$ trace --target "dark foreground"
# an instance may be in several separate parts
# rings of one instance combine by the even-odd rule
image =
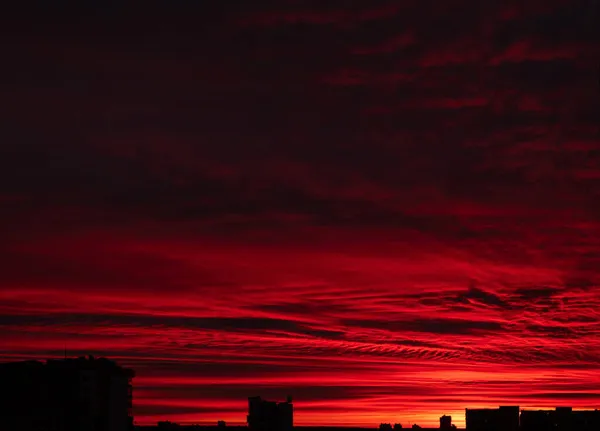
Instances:
[[[191,431],[248,431],[247,426],[230,426],[222,427],[206,425],[181,425],[170,428],[160,428],[156,425],[146,425],[142,426],[136,426],[136,431],[146,431],[169,430],[173,429]],[[368,427],[348,427],[326,426],[321,427],[313,426],[294,426],[294,431],[374,431],[378,431],[378,427],[366,428]],[[421,428],[422,431],[440,430],[438,428]],[[411,426],[406,426],[402,429],[410,430]]]

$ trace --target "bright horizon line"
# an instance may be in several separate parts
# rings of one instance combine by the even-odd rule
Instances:
[[[412,417],[411,420],[403,420],[400,416],[393,420],[389,418],[383,418],[369,422],[348,420],[344,421],[340,420],[327,422],[306,420],[296,421],[296,411],[294,414],[294,427],[309,427],[354,428],[377,429],[381,423],[401,423],[404,429],[415,424],[419,425],[423,428],[439,428],[439,418],[444,415],[452,416],[452,424],[457,426],[457,429],[465,429],[465,419],[464,412],[469,409],[496,409],[501,406],[510,406],[507,404],[498,404],[497,406],[481,407],[465,407],[462,411],[463,415],[457,416],[452,413],[445,413],[434,415],[420,415]],[[158,421],[168,421],[178,423],[182,425],[216,426],[218,421],[222,420],[226,422],[227,426],[238,427],[248,426],[246,422],[243,421],[228,419],[225,414],[222,418],[213,420],[199,420],[187,419],[179,420],[175,417],[167,417],[161,418],[151,415],[142,416],[141,418],[153,418],[150,420],[144,419],[140,420],[136,420],[134,415],[135,424],[142,426],[156,425]],[[569,407],[571,406],[518,406],[520,412],[525,410],[529,411],[546,410],[552,411],[559,407]],[[573,408],[574,412],[581,411],[598,410],[598,408]],[[335,414],[331,418],[343,418],[343,415]],[[431,420],[431,416],[435,416],[437,419]],[[454,413],[459,412],[455,410]]]

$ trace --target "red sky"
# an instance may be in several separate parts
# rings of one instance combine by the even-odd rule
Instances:
[[[4,17],[3,68],[0,74],[3,97],[0,155],[0,360],[46,358],[64,354],[107,356],[135,369],[135,413],[138,424],[167,419],[183,422],[245,422],[246,396],[295,397],[297,425],[336,424],[375,426],[383,421],[435,425],[440,414],[451,414],[458,425],[464,425],[464,408],[515,404],[526,407],[600,408],[600,178],[598,1],[557,1],[233,1],[183,2],[168,9],[149,8],[32,12]]]

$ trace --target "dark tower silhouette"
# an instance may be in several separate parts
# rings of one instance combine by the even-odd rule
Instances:
[[[452,420],[451,416],[444,415],[440,417],[440,429],[444,430],[448,430],[452,429]]]
[[[133,429],[131,380],[134,376],[133,370],[123,368],[104,358],[97,359],[91,357],[85,358],[58,360],[49,360],[45,363],[33,361],[0,364],[0,383],[3,388],[0,404],[0,430],[39,431],[129,431]]]
[[[267,401],[258,396],[254,397],[249,397],[248,402],[248,412],[247,421],[249,429],[253,431],[291,431],[293,428],[293,406],[291,397],[288,396],[286,402],[282,402],[278,403],[273,401]]]

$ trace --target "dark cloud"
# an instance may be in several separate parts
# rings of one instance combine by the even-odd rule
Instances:
[[[478,288],[473,285],[469,287],[469,288],[465,294],[458,297],[459,300],[473,301],[484,305],[505,308],[509,308],[510,306],[508,303],[495,294]]]
[[[547,337],[556,337],[572,338],[577,335],[575,331],[568,327],[554,326],[530,325],[526,328],[530,331],[535,332]]]
[[[520,288],[515,290],[515,294],[521,298],[519,299],[528,300],[545,299],[550,298],[557,295],[560,291],[560,289],[548,287],[533,287],[531,288]]]
[[[260,332],[279,331],[315,337],[330,338],[338,338],[343,337],[343,332],[323,329],[314,329],[293,321],[278,319],[242,317],[219,318],[215,317],[183,317],[136,315],[113,315],[73,314],[64,313],[49,315],[6,315],[0,316],[0,325],[7,326],[25,326],[29,325],[42,326],[50,326],[55,325],[74,328],[118,325],[128,326],[178,328],[196,330],[236,332]]]
[[[425,332],[450,335],[455,334],[466,334],[477,335],[478,333],[482,335],[487,331],[496,331],[502,329],[502,325],[498,322],[486,321],[475,321],[447,318],[437,318],[433,319],[421,318],[405,321],[383,320],[369,321],[367,320],[345,321],[345,325],[383,330],[391,332]]]

